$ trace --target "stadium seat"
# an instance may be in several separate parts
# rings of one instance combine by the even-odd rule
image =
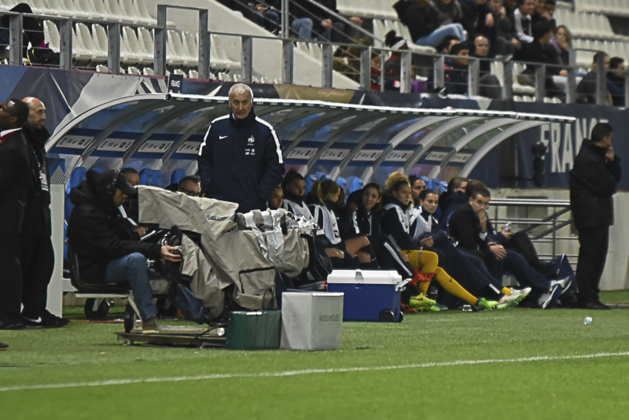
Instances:
[[[150,17],[150,15],[144,15],[140,11],[138,6],[137,1],[127,0],[120,0],[119,2],[120,8],[124,13],[132,19],[133,23],[141,25],[153,25],[156,23],[155,20]]]
[[[77,33],[80,37],[84,47],[88,52],[91,52],[91,62],[107,62],[108,51],[105,49],[101,49],[99,44],[94,42],[94,38],[86,24],[82,23],[77,23],[75,27]]]
[[[87,171],[86,167],[76,167],[71,173],[66,186],[66,190],[64,215],[65,221],[69,220],[69,218],[74,207],[74,205],[69,198],[68,195],[71,189],[79,185],[85,179]]]
[[[80,19],[86,19],[93,18],[92,14],[87,12],[81,5],[81,3],[90,3],[82,1],[75,2],[74,0],[58,0],[61,8],[59,12],[60,15],[69,16]]]
[[[81,33],[76,30],[76,28],[72,28],[72,55],[74,60],[80,63],[89,63],[92,59],[92,54],[90,50],[84,45]]]
[[[92,24],[92,37],[95,47],[101,51],[108,52],[108,37],[106,29],[102,25],[98,24]]]
[[[183,34],[178,31],[172,30],[168,30],[168,42],[172,42],[172,46],[176,54],[176,58],[181,58],[184,67],[192,67],[197,65],[198,59],[196,54],[192,55],[188,49],[187,40]]]
[[[56,25],[53,21],[47,20],[43,21],[44,32],[44,36],[45,40],[49,45],[49,46],[53,51],[58,52],[60,51],[60,35],[58,29]]]
[[[178,33],[172,30],[167,30],[166,55],[166,59],[169,66],[182,66],[184,62],[184,58],[180,54],[179,52],[181,48],[181,40]]]
[[[359,178],[354,176],[351,176],[346,179],[348,193],[350,194],[353,192],[363,188],[364,184],[363,180]]]
[[[143,45],[145,51],[153,57],[154,57],[154,39],[151,31],[144,27],[138,27],[138,39],[139,43]]]
[[[156,3],[152,0],[134,0],[138,13],[142,18],[150,20],[152,25],[156,23],[151,14],[149,9],[149,5],[156,10]]]
[[[187,31],[182,31],[182,41],[183,45],[186,49],[186,54],[189,60],[193,61],[195,63],[191,66],[196,66],[198,63],[198,48],[197,37],[195,33]]]
[[[164,179],[161,171],[145,168],[140,171],[140,185],[146,185],[153,186],[163,188],[164,186]]]
[[[210,64],[211,68],[216,69],[229,70],[234,69],[238,69],[241,67],[240,62],[232,61],[228,56],[223,46],[223,41],[224,37],[212,34],[211,36],[210,57],[211,55]]]
[[[122,37],[121,42],[124,43],[126,51],[131,55],[135,61],[134,62],[145,65],[153,63],[154,59],[153,54],[145,50],[144,43],[140,42],[134,28],[125,25],[122,29]]]
[[[112,15],[112,14],[108,6],[105,2],[104,0],[94,0],[92,6],[93,7],[95,12],[100,16],[100,19],[110,20],[114,21],[116,20],[116,16]]]
[[[130,24],[128,23],[133,23],[133,17],[125,14],[124,10],[122,9],[118,0],[104,0],[104,5],[106,10],[108,9],[109,13],[110,13],[114,20],[121,21],[119,22]]]
[[[170,182],[171,184],[175,184],[179,183],[180,180],[186,176],[186,172],[183,168],[179,168],[175,170],[174,170],[172,174],[171,173]]]

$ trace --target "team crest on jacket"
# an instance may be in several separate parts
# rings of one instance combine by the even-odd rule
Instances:
[[[253,135],[251,135],[247,140],[247,146],[245,149],[245,156],[255,156],[255,139]]]

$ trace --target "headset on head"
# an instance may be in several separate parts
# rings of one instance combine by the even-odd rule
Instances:
[[[114,196],[116,191],[116,185],[120,172],[117,170],[113,170],[113,177],[110,183],[108,183],[105,187],[105,192],[107,195]]]

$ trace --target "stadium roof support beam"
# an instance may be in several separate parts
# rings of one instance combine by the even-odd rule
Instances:
[[[492,150],[503,141],[520,132],[546,123],[542,121],[526,121],[519,124],[515,124],[494,137],[482,146],[472,157],[461,170],[460,176],[464,177],[468,177],[476,165]]]
[[[460,139],[453,145],[453,149],[441,163],[441,164],[432,169],[428,176],[430,178],[437,178],[440,172],[447,166],[451,159],[455,157],[458,152],[468,144],[477,138],[492,131],[513,123],[514,122],[510,119],[497,118],[482,125],[471,131]]]
[[[403,168],[404,172],[408,172],[421,158],[429,149],[433,144],[441,139],[441,137],[455,130],[464,126],[469,123],[477,121],[482,119],[482,117],[475,117],[468,116],[460,118],[451,119],[434,130],[421,140],[422,147],[417,149],[404,165]]]

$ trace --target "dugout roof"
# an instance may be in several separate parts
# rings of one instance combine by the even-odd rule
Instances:
[[[456,175],[468,176],[475,166],[497,145],[519,132],[547,123],[573,123],[575,118],[508,111],[485,111],[461,109],[430,109],[356,105],[318,101],[267,99],[255,98],[255,113],[273,125],[282,141],[287,166],[298,168],[303,175],[322,172],[333,178],[355,176],[366,182],[372,180],[382,182],[391,171],[402,168],[406,174],[416,172],[417,167],[430,178],[444,178]],[[67,174],[76,166],[118,168],[132,165],[162,170],[165,174],[181,167],[189,173],[196,170],[197,151],[211,120],[228,112],[228,98],[180,94],[140,94],[107,102],[84,113],[57,128],[47,146],[50,157],[65,159]]]

